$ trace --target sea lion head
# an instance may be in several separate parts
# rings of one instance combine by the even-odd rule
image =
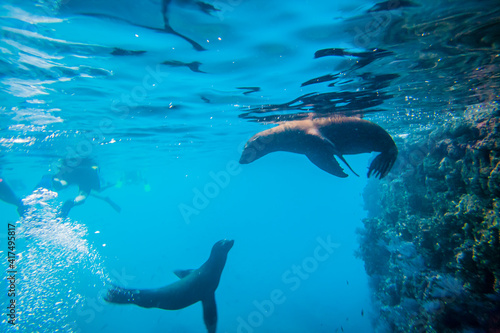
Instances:
[[[263,132],[259,133],[248,140],[248,142],[246,143],[239,162],[241,164],[247,164],[252,162],[256,160],[270,152],[272,147],[272,143],[275,136],[267,134],[268,130]]]
[[[247,142],[245,146],[239,161],[240,164],[247,164],[252,162],[257,159],[257,153],[253,147],[251,145],[251,141]]]
[[[230,240],[224,239],[225,240],[221,240],[214,244],[214,245],[212,249],[212,254],[227,254],[232,247],[234,243],[234,240]]]

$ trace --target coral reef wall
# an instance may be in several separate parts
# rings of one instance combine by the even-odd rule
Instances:
[[[415,133],[396,139],[400,152],[397,164],[386,178],[379,182],[373,180],[367,185],[364,195],[368,217],[364,221],[364,228],[358,231],[360,238],[360,246],[357,255],[364,260],[366,270],[370,278],[377,318],[374,323],[376,332],[500,332],[500,201],[500,112],[498,103],[469,107],[463,116],[450,119],[426,133]]]

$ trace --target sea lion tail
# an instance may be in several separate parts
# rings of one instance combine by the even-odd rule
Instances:
[[[398,149],[395,147],[387,151],[380,153],[372,162],[367,173],[367,177],[369,177],[373,174],[375,178],[382,179],[388,174],[395,162],[398,154]]]
[[[133,291],[115,285],[114,284],[112,288],[108,290],[107,294],[103,297],[106,302],[121,304],[128,303],[133,303],[134,297]]]

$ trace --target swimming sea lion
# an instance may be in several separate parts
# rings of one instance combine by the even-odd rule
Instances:
[[[176,310],[184,308],[200,301],[202,302],[204,319],[205,324],[209,333],[215,333],[217,321],[217,311],[214,293],[219,283],[221,274],[226,262],[228,252],[234,244],[234,240],[220,240],[213,247],[210,256],[206,262],[198,269],[180,270],[174,272],[180,279],[180,280],[167,286],[155,289],[127,289],[116,286],[109,290],[105,298],[107,302],[122,304],[129,303],[137,305],[146,308],[158,308],[168,310]]]
[[[278,126],[258,133],[251,138],[246,144],[239,162],[243,164],[250,163],[269,153],[277,151],[285,151],[307,155],[310,161],[323,170],[338,177],[348,177],[334,157],[335,155],[346,164],[353,173],[357,175],[344,159],[343,155],[377,152],[381,153],[372,162],[367,173],[368,177],[373,173],[375,177],[384,178],[392,167],[398,154],[398,150],[392,138],[383,128],[372,122],[355,117],[331,117],[325,118],[310,119],[286,122]]]

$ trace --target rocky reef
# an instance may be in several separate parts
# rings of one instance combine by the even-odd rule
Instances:
[[[415,133],[396,138],[400,153],[397,164],[389,175],[381,181],[372,181],[367,185],[364,195],[368,218],[364,219],[364,228],[359,230],[360,246],[357,255],[364,260],[366,270],[370,278],[377,318],[374,324],[376,332],[500,332],[500,106],[496,103],[471,107],[461,117],[449,118],[444,124],[424,133]]]

